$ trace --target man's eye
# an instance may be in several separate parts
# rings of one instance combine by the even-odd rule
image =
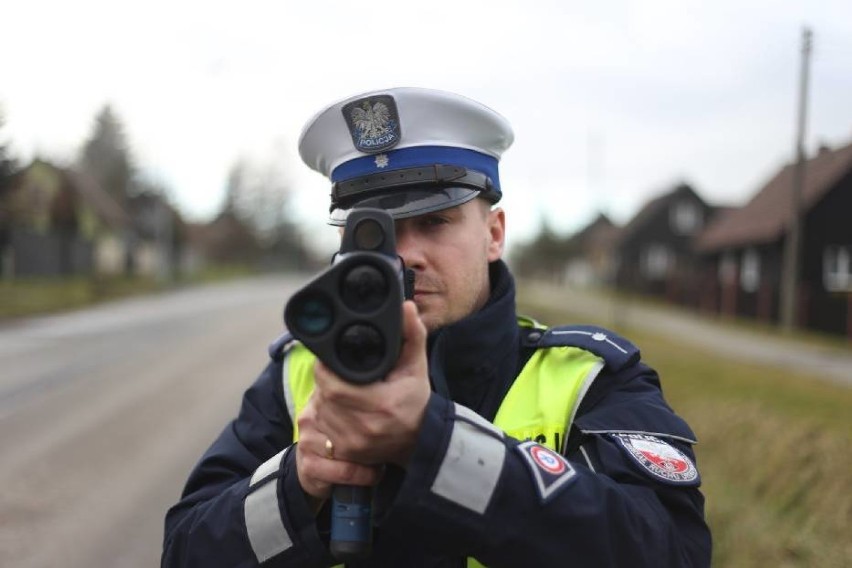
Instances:
[[[446,218],[441,216],[432,215],[424,217],[423,222],[424,226],[437,226],[445,224],[448,222]]]

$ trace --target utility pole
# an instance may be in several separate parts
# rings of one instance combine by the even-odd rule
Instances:
[[[806,125],[809,67],[812,42],[812,31],[806,27],[802,31],[802,47],[798,112],[798,122],[795,143],[795,154],[796,160],[793,171],[791,193],[791,220],[788,233],[785,241],[780,310],[782,328],[786,332],[792,331],[797,326],[799,275],[801,262],[802,220],[802,196],[805,177],[806,161],[804,144]]]

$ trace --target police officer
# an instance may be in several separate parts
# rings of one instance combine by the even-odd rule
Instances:
[[[381,207],[394,215],[398,253],[415,275],[414,298],[403,305],[403,347],[396,367],[380,382],[354,386],[334,374],[299,343],[285,336],[270,347],[271,361],[245,395],[239,412],[192,471],[181,499],[167,514],[163,563],[164,567],[329,566],[338,563],[328,549],[329,495],[334,485],[374,486],[374,532],[371,556],[348,566],[514,566],[709,566],[711,546],[693,450],[694,434],[664,401],[656,372],[641,362],[638,349],[610,331],[589,326],[543,327],[516,314],[514,281],[503,260],[506,214],[495,205],[502,196],[497,163],[514,138],[506,119],[481,104],[451,93],[415,88],[398,88],[364,94],[330,105],[307,123],[298,146],[304,162],[331,180],[331,224],[342,225],[353,206]]]

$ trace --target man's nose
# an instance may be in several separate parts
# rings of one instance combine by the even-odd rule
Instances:
[[[407,268],[418,269],[422,269],[425,265],[425,258],[422,247],[422,242],[417,237],[416,233],[403,226],[398,224],[396,228],[396,247],[398,255],[402,258]]]

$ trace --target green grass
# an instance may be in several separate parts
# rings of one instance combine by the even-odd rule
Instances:
[[[114,276],[51,278],[24,278],[0,281],[0,319],[24,317],[75,309],[102,302],[136,295],[152,293],[185,285],[210,283],[253,275],[258,272],[242,266],[212,266],[190,277],[174,282],[162,282],[151,276]]]
[[[745,364],[683,344],[663,336],[632,329],[616,329],[642,348],[643,359],[660,373],[666,399],[690,424],[700,440],[696,450],[703,481],[707,515],[714,537],[714,567],[812,567],[852,566],[852,435],[852,389],[823,381],[817,376],[791,372],[757,364]],[[520,309],[547,324],[577,321],[568,311],[545,311],[521,304]]]
[[[157,289],[157,283],[151,279],[133,278],[108,278],[90,279],[82,277],[60,279],[30,278],[0,282],[0,318],[22,317],[73,309],[99,302],[135,294],[148,293]]]

